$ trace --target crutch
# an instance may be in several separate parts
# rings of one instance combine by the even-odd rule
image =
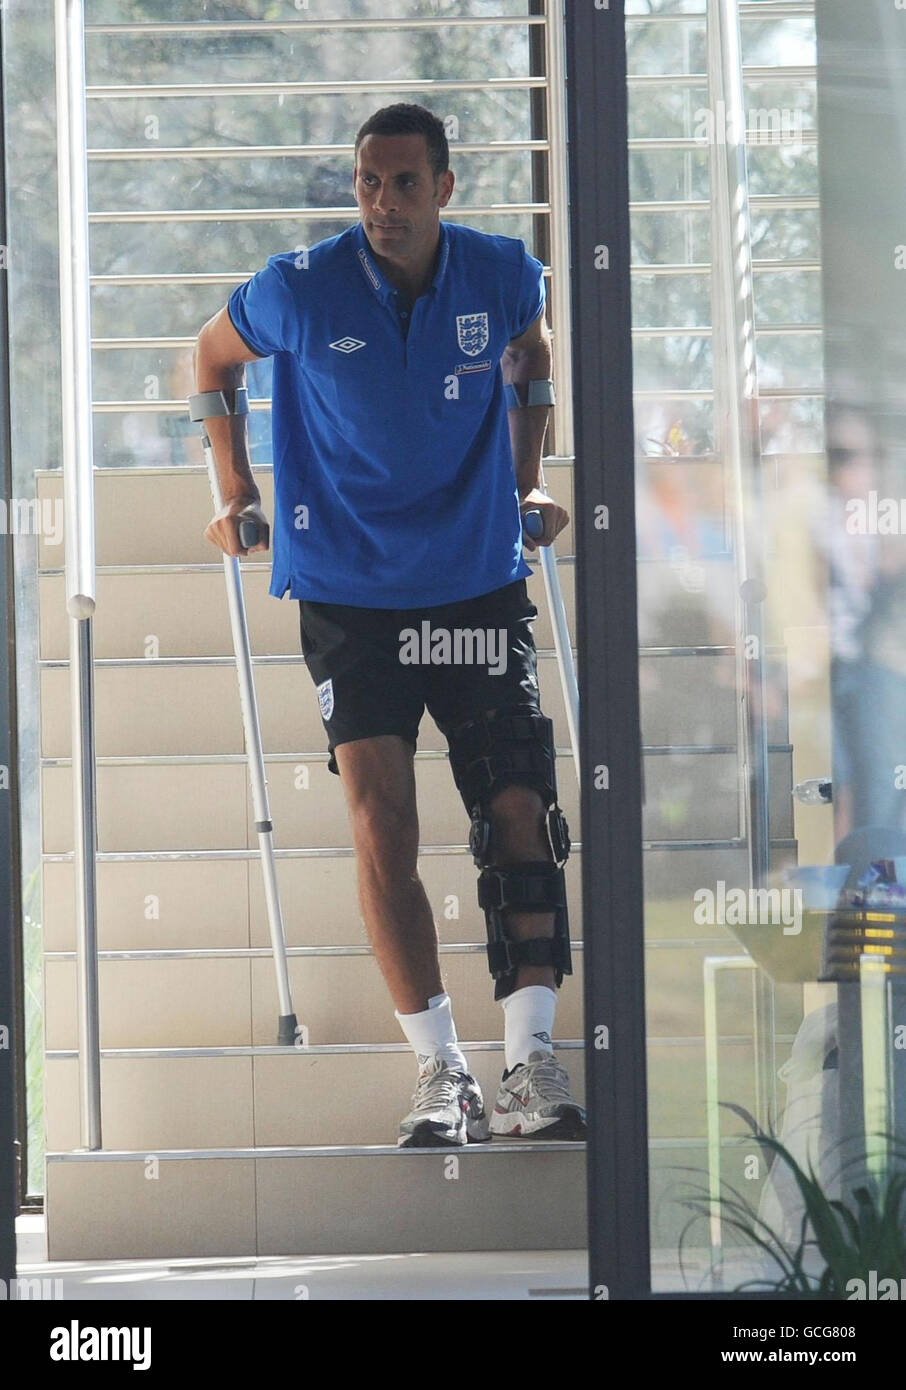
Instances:
[[[253,675],[239,560],[224,553],[223,560],[242,713],[245,747],[251,783],[256,829],[258,836],[270,936],[275,968],[279,1006],[278,1045],[295,1045],[298,1020],[293,1009],[287,962],[285,935],[275,865],[273,830],[269,806],[266,777]],[[201,439],[215,513],[222,508],[222,498],[211,441],[202,420]],[[240,522],[240,542],[246,548],[257,543],[257,529],[253,523]]]

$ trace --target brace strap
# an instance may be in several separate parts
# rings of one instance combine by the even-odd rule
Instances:
[[[525,912],[547,912],[566,906],[562,870],[548,861],[532,861],[516,867],[504,868],[489,867],[483,870],[478,882],[479,905],[484,909],[501,912],[508,909]]]
[[[543,966],[552,965],[556,967],[559,977],[558,983],[562,981],[562,947],[556,938],[532,938],[522,941],[504,939],[488,942],[487,950],[489,970],[495,978],[508,975],[521,965]]]
[[[552,758],[552,722],[539,711],[531,708],[524,712],[503,710],[492,716],[470,721],[457,729],[451,747],[451,758],[457,783],[470,802],[470,812],[492,787],[502,785],[507,781],[524,781],[533,786],[549,801],[555,798],[554,768]]]

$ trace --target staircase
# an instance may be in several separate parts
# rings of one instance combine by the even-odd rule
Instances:
[[[414,1087],[414,1065],[365,937],[357,900],[351,840],[342,788],[326,767],[326,740],[298,641],[298,605],[267,596],[268,564],[243,563],[295,1007],[308,1047],[276,1047],[276,999],[221,565],[202,533],[211,510],[207,479],[201,468],[97,471],[98,575],[96,645],[103,1153],[78,1153],[76,977],[74,954],[65,607],[60,570],[41,569],[41,615],[46,1027],[47,1203],[50,1258],[582,1247],[585,1239],[583,1145],[498,1143],[457,1155],[396,1152],[396,1126]],[[426,713],[415,758],[421,829],[420,870],[440,927],[445,980],[473,1071],[492,1096],[502,1067],[502,1016],[486,966],[484,917],[476,902],[477,871],[465,844],[468,824],[448,766],[445,741]],[[536,622],[542,699],[555,721],[561,801],[574,827],[579,826],[576,786],[548,619]],[[557,1031],[579,1096],[582,1091],[581,952],[562,993]],[[568,874],[574,935],[580,937],[578,854]],[[551,467],[553,493],[569,508],[570,469]],[[47,473],[40,480],[41,496],[59,496],[60,475]],[[269,508],[271,473],[259,469],[257,479]],[[540,576],[529,584],[543,614]]]

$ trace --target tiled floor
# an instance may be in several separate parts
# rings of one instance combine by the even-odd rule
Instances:
[[[29,1280],[28,1297],[85,1301],[126,1300],[380,1300],[583,1301],[589,1296],[586,1251],[440,1253],[168,1260],[46,1261],[43,1215],[18,1218],[18,1280]],[[706,1251],[689,1251],[682,1276],[677,1268],[675,1252],[655,1252],[652,1259],[652,1284],[657,1291],[706,1289],[711,1285],[710,1262]],[[764,1272],[752,1267],[752,1262],[726,1259],[725,1288]]]
[[[20,1257],[17,1278],[43,1281],[33,1286],[34,1296],[70,1300],[350,1300],[538,1300],[585,1299],[587,1283],[585,1252],[410,1254],[302,1258],[298,1257],[222,1260],[48,1262]]]

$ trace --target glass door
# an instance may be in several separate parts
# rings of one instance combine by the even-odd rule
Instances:
[[[607,1297],[805,1287],[827,1268],[821,1243],[802,1248],[803,1182],[812,1164],[820,1201],[855,1205],[860,1185],[879,1209],[903,1153],[903,993],[906,861],[900,647],[902,410],[902,181],[889,176],[902,162],[902,37],[883,6],[846,7],[715,0],[627,0],[626,13],[576,22],[571,56],[578,93],[571,110],[573,154],[596,152],[572,178],[577,377],[578,600],[584,756],[596,769],[583,798],[592,1148],[590,1158],[592,1292]],[[626,127],[620,130],[620,89],[625,61]]]

